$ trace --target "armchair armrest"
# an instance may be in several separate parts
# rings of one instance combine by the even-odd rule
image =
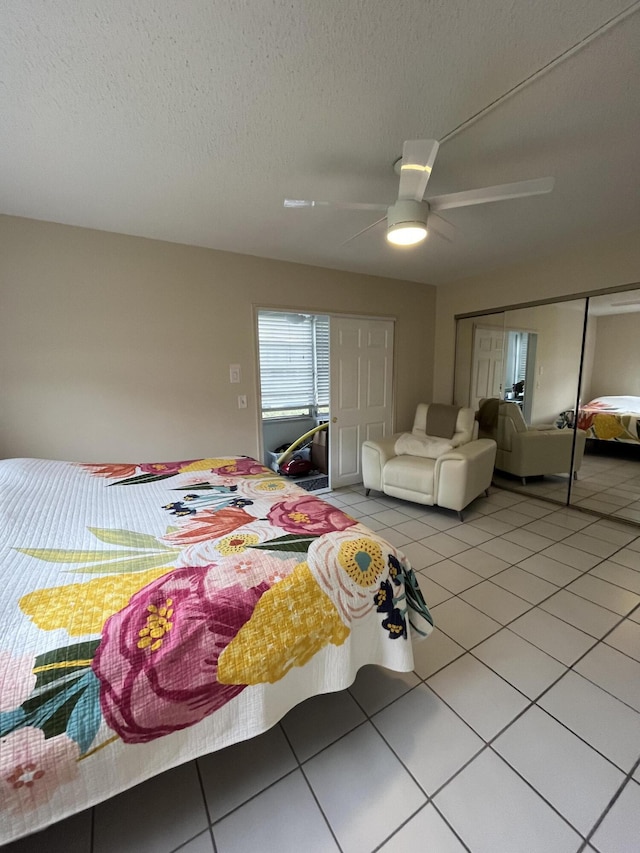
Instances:
[[[387,461],[395,456],[395,444],[399,434],[395,434],[389,437],[375,441],[371,440],[364,441],[362,447],[362,468],[363,484],[366,489],[374,489],[378,491],[383,491],[383,483],[382,472]]]
[[[520,434],[513,440],[512,451],[513,461],[511,471],[521,476],[528,476],[538,473],[564,473],[569,471],[573,438],[573,430],[529,430],[525,433]]]
[[[435,462],[434,479],[434,492],[438,505],[460,511],[491,484],[494,468],[497,445],[492,439],[478,439],[467,443],[439,457]]]

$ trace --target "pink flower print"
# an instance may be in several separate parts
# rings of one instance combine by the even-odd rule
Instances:
[[[274,505],[268,514],[268,518],[274,527],[279,527],[289,533],[302,533],[320,535],[335,531],[342,531],[355,524],[355,520],[335,507],[309,495],[283,501]]]
[[[165,474],[176,474],[180,472],[182,468],[192,464],[198,460],[182,460],[184,461],[168,462],[144,463],[139,463],[137,467],[142,473]]]
[[[108,619],[103,628],[102,639],[93,662],[93,669],[101,683],[100,702],[106,722],[127,743],[146,742],[197,723],[240,693],[246,684],[221,684],[216,680],[218,656],[250,617],[259,598],[269,587],[264,583],[250,589],[235,585],[222,590],[211,589],[205,582],[205,571],[201,568],[190,567],[170,572],[136,593],[125,608]]]
[[[239,457],[237,458],[230,458],[227,463],[221,466],[212,468],[213,473],[223,476],[241,476],[261,474],[274,474],[271,470],[254,459],[247,457]]]
[[[13,710],[19,707],[30,695],[35,685],[36,677],[33,672],[34,660],[32,656],[19,656],[14,657],[7,652],[0,650],[0,712]]]
[[[41,729],[25,727],[13,732],[0,740],[0,806],[11,812],[20,813],[34,809],[49,801],[57,788],[73,780],[78,775],[77,762],[79,755],[79,746],[64,733],[47,739]]]

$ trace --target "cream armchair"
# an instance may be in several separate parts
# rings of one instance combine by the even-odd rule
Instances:
[[[419,404],[417,408],[412,433],[395,435],[378,441],[364,441],[362,448],[363,481],[368,495],[371,489],[383,492],[388,495],[427,505],[436,505],[457,511],[462,521],[462,510],[482,492],[487,492],[492,478],[497,444],[491,439],[475,439],[476,428],[473,408],[461,408],[458,412],[453,435],[449,437],[429,435],[426,430],[429,404]]]
[[[500,402],[498,410],[496,468],[519,477],[525,485],[526,478],[531,476],[569,473],[571,469],[571,459],[573,440],[573,430],[556,428],[553,424],[528,427],[517,404],[510,402]],[[574,476],[577,480],[577,473],[581,465],[586,441],[586,432],[577,430],[574,466]]]

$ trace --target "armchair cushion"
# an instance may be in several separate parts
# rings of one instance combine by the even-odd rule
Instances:
[[[429,499],[433,499],[434,489],[434,465],[433,460],[419,457],[406,456],[394,457],[385,467],[384,478],[385,486],[389,487],[394,496],[405,497],[414,493],[419,493]]]
[[[398,438],[395,444],[395,451],[396,455],[409,455],[436,459],[445,453],[453,449],[453,445],[445,439],[418,436],[406,433],[402,433]]]
[[[457,447],[473,439],[476,426],[474,409],[468,408],[460,408],[457,417],[453,436],[447,440],[453,447]],[[420,403],[417,407],[412,432],[413,436],[424,437],[428,435],[426,431],[427,423],[427,415],[430,404]]]

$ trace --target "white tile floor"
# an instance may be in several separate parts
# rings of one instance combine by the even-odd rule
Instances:
[[[602,449],[592,454],[587,447],[579,473],[579,479],[572,484],[572,505],[589,509],[620,519],[640,523],[640,448],[636,445],[622,448],[618,445],[609,449],[609,456]],[[495,480],[498,485],[527,494],[565,502],[568,485],[568,476],[546,476],[542,478],[528,478],[526,486],[522,486],[517,478],[497,472]],[[624,455],[614,455],[614,451],[623,451]]]
[[[184,765],[37,835],[3,848],[8,853],[252,853],[259,851],[290,853],[368,852],[501,853],[631,853],[640,847],[640,529],[496,489],[473,504],[461,525],[453,513],[394,500],[352,488],[325,497],[399,544],[414,563],[437,626],[430,638],[415,645],[415,673],[400,674],[366,667],[347,692],[314,698],[293,710],[280,724],[258,738]]]

